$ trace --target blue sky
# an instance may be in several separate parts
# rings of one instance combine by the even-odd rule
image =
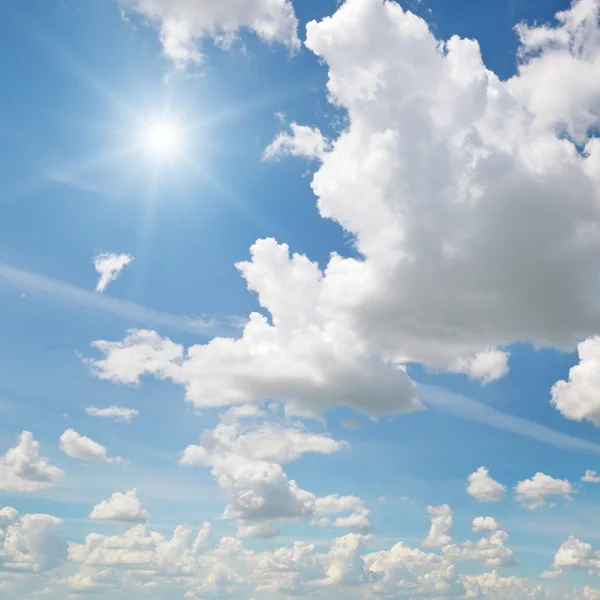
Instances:
[[[600,118],[600,3],[596,0],[415,1],[185,0],[35,0],[0,7],[4,30],[0,209],[0,298],[3,320],[0,360],[0,510],[0,542],[0,597],[97,598],[441,598],[593,600],[600,597],[600,532],[597,523],[600,399],[600,315],[596,307],[600,212],[600,147],[595,136]]]

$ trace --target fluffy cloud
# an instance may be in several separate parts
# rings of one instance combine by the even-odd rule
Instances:
[[[323,158],[329,147],[328,141],[318,129],[291,123],[290,126],[290,132],[283,132],[277,135],[273,141],[265,150],[263,154],[263,160],[276,160],[288,155],[305,157],[311,159],[319,159]]]
[[[570,369],[568,381],[561,380],[556,382],[551,389],[551,402],[566,418],[577,421],[588,420],[600,427],[600,337],[593,337],[578,344],[579,363]]]
[[[453,544],[445,545],[442,550],[444,555],[449,561],[454,563],[464,561],[481,561],[486,568],[494,568],[514,565],[515,562],[512,550],[505,545],[508,540],[508,533],[498,530],[489,531],[487,536],[475,541],[468,540],[458,545]]]
[[[86,461],[112,463],[121,463],[126,462],[120,457],[111,458],[107,456],[107,449],[103,446],[89,438],[81,435],[72,429],[68,429],[60,436],[60,448],[67,456]]]
[[[491,532],[495,531],[499,529],[499,525],[493,517],[477,517],[473,520],[472,527],[473,532]]]
[[[489,475],[489,471],[485,467],[481,467],[468,476],[468,482],[467,493],[474,497],[478,502],[496,502],[501,501],[504,497],[505,491],[505,487],[496,481]]]
[[[581,570],[592,570],[596,571],[600,569],[600,552],[593,550],[590,544],[585,543],[574,537],[570,536],[566,541],[562,543],[555,555],[553,568],[556,570],[570,569]]]
[[[198,465],[208,467],[219,484],[229,495],[230,503],[225,509],[223,517],[240,519],[239,527],[243,537],[248,537],[255,531],[259,537],[271,536],[277,529],[272,522],[276,520],[313,517],[317,513],[326,514],[361,508],[361,500],[354,497],[329,496],[319,499],[313,494],[299,487],[295,481],[288,478],[281,465],[299,458],[306,453],[330,454],[344,449],[347,445],[328,436],[307,431],[299,424],[290,423],[286,427],[276,421],[259,422],[254,419],[261,411],[241,411],[237,406],[221,416],[221,422],[212,430],[202,432],[199,445],[189,445],[182,454],[180,464],[188,466]],[[356,528],[364,530],[366,515],[354,514]]]
[[[495,570],[489,573],[484,573],[480,575],[466,576],[461,580],[465,589],[467,598],[481,598],[487,600],[544,600],[549,597],[544,589],[540,586],[536,586],[532,584],[526,579],[513,576],[507,577],[501,577]]]
[[[321,216],[336,221],[351,235],[360,258],[346,258],[333,254],[325,268],[271,240],[259,240],[251,247],[251,260],[237,266],[269,317],[252,313],[240,339],[217,339],[186,349],[148,332],[131,333],[124,342],[99,342],[104,358],[92,363],[96,375],[121,382],[137,382],[144,372],[185,385],[188,399],[202,407],[277,398],[319,412],[329,405],[346,404],[371,413],[398,412],[419,408],[414,387],[401,366],[414,361],[432,369],[464,370],[483,381],[502,375],[506,356],[489,351],[521,340],[568,349],[600,330],[599,236],[600,141],[587,137],[600,117],[600,81],[595,76],[600,49],[597,2],[581,0],[561,15],[557,26],[520,27],[522,58],[517,75],[504,82],[484,66],[477,41],[454,37],[443,43],[435,39],[425,21],[390,1],[346,0],[331,17],[308,23],[306,46],[328,65],[330,100],[348,112],[348,126],[332,143],[311,183]],[[153,0],[156,20],[163,18],[166,4]],[[159,348],[178,350],[173,359]],[[169,3],[176,14],[181,2]]]
[[[508,365],[509,353],[499,350],[489,350],[476,353],[472,356],[459,358],[450,363],[448,367],[449,371],[468,375],[472,379],[479,380],[486,384],[503,377],[507,374],[509,370]]]
[[[443,547],[451,543],[451,537],[447,534],[452,526],[453,519],[453,515],[452,511],[448,505],[442,505],[440,506],[429,506],[426,511],[432,515],[430,529],[428,535],[422,543],[423,547]]]
[[[561,496],[568,500],[573,491],[570,481],[557,479],[538,471],[531,479],[521,481],[516,484],[514,488],[517,500],[526,508],[531,510],[535,510],[548,505],[546,501],[546,496]]]
[[[586,470],[584,476],[580,477],[582,482],[593,483],[600,483],[600,477],[595,470]]]
[[[315,503],[316,513],[321,515],[326,514],[335,514],[351,510],[355,510],[362,507],[362,499],[356,496],[341,496],[338,494],[334,494],[325,497],[317,498]]]
[[[139,414],[138,410],[113,405],[109,407],[103,408],[89,407],[84,410],[89,416],[103,418],[109,418],[115,420],[115,421],[130,422]]]
[[[313,521],[313,525],[340,528],[345,528],[357,533],[363,534],[367,534],[373,530],[373,526],[370,521],[369,518],[370,511],[362,506],[357,508],[354,512],[347,516],[341,516],[333,520],[328,518],[321,518]]]
[[[132,523],[146,522],[150,517],[148,511],[142,507],[137,495],[135,488],[123,494],[118,492],[113,493],[109,499],[101,502],[94,507],[89,517],[94,520],[102,520]]]
[[[124,268],[134,260],[134,257],[128,254],[105,253],[101,253],[93,257],[94,267],[99,275],[99,279],[96,286],[96,291],[102,293],[112,281],[117,279]]]
[[[210,38],[222,46],[228,46],[235,40],[240,29],[248,29],[267,42],[280,42],[294,50],[299,48],[300,43],[297,36],[298,23],[290,0],[197,0],[193,3],[186,0],[121,0],[122,5],[129,13],[136,13],[158,24],[160,30],[159,37],[163,47],[164,54],[181,66],[190,63],[201,63],[202,55],[200,45],[203,39]]]
[[[9,507],[4,507],[0,512],[0,571],[4,571],[20,573],[38,573],[52,569],[61,563],[66,557],[67,544],[58,538],[58,531],[63,521],[53,516],[42,514],[29,514],[19,517],[17,511]]]
[[[0,456],[0,491],[7,492],[32,492],[52,486],[55,481],[64,475],[63,471],[57,467],[50,465],[45,458],[39,455],[40,443],[34,440],[33,435],[27,431],[23,431],[20,437],[18,445],[8,450],[4,456]]]

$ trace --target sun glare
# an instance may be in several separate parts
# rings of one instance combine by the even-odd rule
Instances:
[[[175,156],[181,152],[184,141],[182,131],[180,127],[176,122],[163,120],[164,121],[155,121],[147,123],[144,129],[142,137],[142,143],[146,151],[152,156],[156,158],[167,159]]]

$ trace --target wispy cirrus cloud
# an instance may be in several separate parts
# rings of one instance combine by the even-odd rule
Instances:
[[[214,318],[195,318],[157,311],[147,307],[128,301],[93,292],[65,282],[13,267],[6,264],[0,263],[0,285],[10,286],[32,295],[36,295],[77,306],[83,309],[94,310],[110,314],[125,320],[130,324],[137,323],[143,323],[166,327],[181,331],[203,334],[208,337],[231,334],[236,328],[233,322],[221,322]]]
[[[450,392],[434,386],[420,385],[419,390],[419,395],[424,404],[465,419],[532,439],[541,443],[564,449],[600,454],[600,445],[583,439],[560,432],[548,427],[527,419],[505,413],[461,395]]]

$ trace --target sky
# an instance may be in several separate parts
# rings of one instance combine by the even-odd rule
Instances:
[[[379,599],[600,600],[600,258],[600,0],[404,0],[33,0],[1,4],[2,46],[0,214],[0,599],[201,600]]]

